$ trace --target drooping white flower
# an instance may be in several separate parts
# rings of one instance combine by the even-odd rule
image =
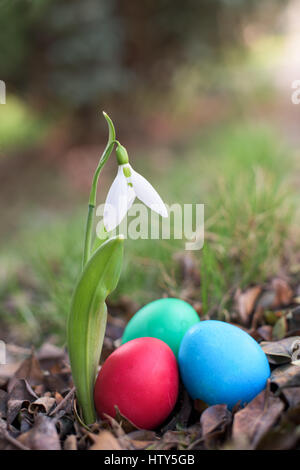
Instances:
[[[117,154],[119,165],[117,175],[112,184],[109,191],[105,202],[103,222],[106,230],[111,231],[115,229],[122,221],[131,207],[136,197],[151,209],[159,214],[163,217],[167,217],[168,213],[165,205],[157,192],[145,178],[134,170],[128,162],[128,156],[125,148],[120,145],[117,149]],[[120,150],[123,152],[120,157]],[[126,154],[124,154],[125,149]]]

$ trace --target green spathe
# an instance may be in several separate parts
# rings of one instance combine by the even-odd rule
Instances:
[[[174,298],[164,298],[149,303],[138,311],[129,322],[125,330],[122,340],[122,344],[139,337],[155,337],[167,343],[173,351],[176,357],[177,357],[181,341],[187,330],[193,325],[200,321],[198,315],[192,306],[183,300]]]

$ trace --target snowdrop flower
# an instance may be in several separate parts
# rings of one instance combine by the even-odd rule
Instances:
[[[114,230],[122,221],[133,204],[136,197],[151,209],[159,214],[163,217],[167,217],[168,213],[165,205],[157,192],[147,180],[133,169],[129,163],[128,156],[126,149],[117,142],[117,147],[116,152],[118,164],[118,173],[111,186],[106,199],[104,209],[104,227],[108,232]]]

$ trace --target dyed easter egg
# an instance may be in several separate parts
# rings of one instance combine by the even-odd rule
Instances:
[[[174,298],[164,298],[153,301],[141,308],[132,318],[126,326],[122,340],[122,344],[133,339],[141,337],[154,337],[160,339],[169,345],[177,358],[181,341],[184,335],[189,328],[200,321],[196,312],[192,306],[183,300]]]
[[[219,321],[209,320],[200,322],[189,329],[182,341],[179,352],[179,364],[181,376],[185,386],[192,398],[202,400],[210,405],[219,404],[227,404],[230,409],[239,401],[244,405],[249,402],[265,388],[267,380],[270,375],[270,369],[267,358],[259,344],[249,335],[238,327]]]
[[[160,340],[150,337],[134,339],[121,346],[108,357],[100,370],[95,384],[94,395],[95,407],[100,417],[105,413],[115,418],[116,412],[115,405],[119,409],[121,414],[126,417],[138,427],[145,429],[153,429],[160,425],[170,414],[177,400],[179,381],[177,361],[172,351],[167,344]]]

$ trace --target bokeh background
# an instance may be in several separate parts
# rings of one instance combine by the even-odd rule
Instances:
[[[205,203],[205,247],[200,252],[186,253],[183,240],[126,241],[124,268],[118,289],[110,299],[110,313],[135,308],[163,295],[181,296],[193,303],[200,314],[226,319],[230,313],[233,289],[256,283],[262,283],[275,274],[299,273],[300,269],[299,234],[299,125],[300,107],[291,102],[292,82],[300,78],[299,1],[253,0],[142,0],[0,0],[0,79],[5,81],[7,90],[6,104],[0,106],[0,338],[21,345],[38,344],[46,339],[64,344],[65,323],[73,287],[80,270],[86,207],[92,175],[107,140],[107,128],[100,111],[106,110],[116,125],[118,139],[127,147],[133,166],[151,181],[168,204],[190,202]],[[116,170],[115,160],[111,158],[101,177],[98,200],[102,203]]]

